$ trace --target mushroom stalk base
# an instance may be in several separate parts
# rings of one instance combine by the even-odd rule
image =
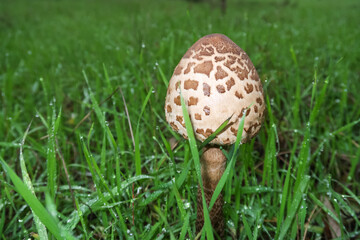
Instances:
[[[226,165],[226,158],[222,152],[219,148],[207,148],[204,152],[201,158],[201,166],[202,182],[203,180],[205,199],[208,206],[209,204],[215,189],[225,169]],[[224,221],[222,207],[223,209],[223,197],[221,193],[220,194],[211,210],[209,214],[212,225],[214,230],[221,239],[224,235],[225,230],[224,227]],[[204,224],[204,220],[202,198],[200,186],[198,186],[197,203],[197,212],[196,231],[200,232]]]

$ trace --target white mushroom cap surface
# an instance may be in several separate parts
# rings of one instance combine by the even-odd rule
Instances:
[[[165,105],[166,120],[176,132],[187,138],[187,134],[183,117],[180,98],[180,90],[187,106],[190,117],[194,130],[195,135],[198,140],[203,141],[209,136],[227,119],[231,117],[229,124],[211,143],[214,144],[225,145],[235,143],[240,120],[244,113],[246,114],[243,134],[242,135],[242,143],[256,135],[259,130],[260,130],[265,108],[262,85],[256,70],[248,56],[243,50],[227,37],[221,34],[211,34],[199,39],[185,54],[175,69],[168,87]]]

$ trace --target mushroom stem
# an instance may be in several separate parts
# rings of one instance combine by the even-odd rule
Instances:
[[[226,158],[222,152],[219,148],[212,147],[205,150],[201,158],[201,170],[202,178],[204,189],[205,198],[207,205],[209,205],[211,198],[216,187],[225,169],[226,165]],[[214,231],[222,238],[224,235],[224,223],[222,207],[223,207],[223,197],[221,193],[220,194],[212,208],[210,212],[210,218]],[[202,198],[200,186],[198,187],[197,204],[197,212],[196,231],[200,232],[204,224],[204,220]]]

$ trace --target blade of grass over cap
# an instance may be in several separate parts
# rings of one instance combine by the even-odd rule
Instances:
[[[212,228],[210,219],[209,215],[209,211],[205,200],[204,189],[201,174],[201,170],[199,154],[197,146],[196,141],[191,122],[186,106],[186,105],[181,92],[180,91],[180,96],[183,116],[184,118],[186,129],[188,135],[188,139],[190,147],[191,152],[194,160],[195,169],[198,180],[201,190],[202,198],[203,202],[204,220],[204,227],[208,240],[214,239],[213,236]]]
[[[200,146],[199,148],[200,150],[206,146],[208,144],[223,130],[228,124],[233,115],[232,115],[224,121],[210,136],[206,139],[205,140]]]
[[[239,124],[236,141],[234,145],[234,149],[229,162],[223,174],[216,187],[211,199],[209,206],[209,211],[212,208],[216,200],[220,194],[230,174],[230,171],[234,169],[234,166],[241,140],[245,121],[245,115],[247,114],[243,114]]]

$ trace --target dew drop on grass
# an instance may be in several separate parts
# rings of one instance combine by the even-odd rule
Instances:
[[[23,222],[23,219],[19,219],[18,222],[21,223]]]
[[[153,93],[157,92],[153,89],[152,92]]]
[[[146,47],[145,43],[142,43],[141,47],[144,48]]]
[[[233,229],[234,227],[235,229],[235,225],[233,221],[232,220],[228,220],[227,223],[228,226]]]
[[[137,195],[141,193],[139,192],[143,189],[142,188],[141,186],[137,188],[136,193]]]
[[[270,105],[274,105],[274,100],[275,99],[271,98],[270,103]]]
[[[328,191],[327,194],[330,199],[331,199],[332,195],[331,191]]]
[[[191,205],[190,204],[188,201],[184,200],[184,209],[189,209]]]

